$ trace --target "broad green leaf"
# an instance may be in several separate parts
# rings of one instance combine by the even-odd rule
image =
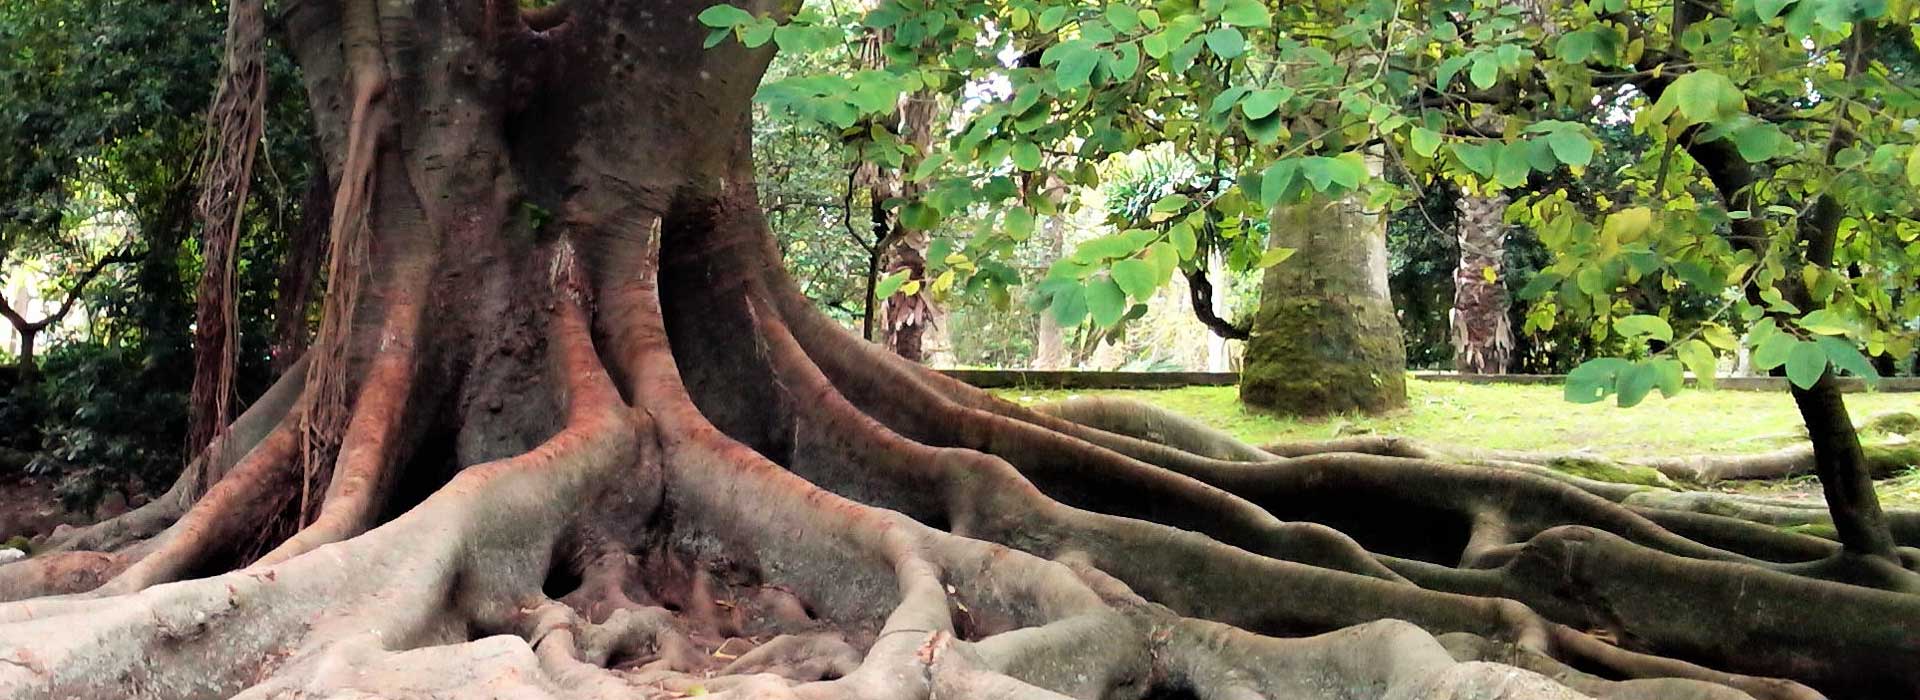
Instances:
[[[1797,340],[1789,352],[1786,363],[1787,376],[1793,385],[1802,389],[1811,388],[1827,369],[1828,359],[1826,351],[1817,343]]]
[[[1042,154],[1038,146],[1031,142],[1021,142],[1014,145],[1012,153],[1014,164],[1023,171],[1034,171],[1040,168],[1042,160]]]
[[[1736,350],[1738,346],[1738,341],[1728,329],[1718,324],[1710,324],[1703,327],[1701,334],[1705,341],[1713,347],[1729,351]]]
[[[697,16],[698,21],[709,28],[730,28],[753,21],[755,17],[743,9],[726,4],[719,4],[708,7]]]
[[[1763,22],[1769,21],[1779,16],[1786,7],[1792,4],[1797,0],[1755,0],[1753,4],[1754,11]]]
[[[1681,393],[1684,387],[1684,370],[1682,365],[1679,361],[1671,359],[1652,359],[1648,363],[1656,373],[1656,385],[1664,397],[1671,398]]]
[[[1130,33],[1139,27],[1139,14],[1136,9],[1126,4],[1117,2],[1106,6],[1105,16],[1110,24],[1117,30],[1124,33]]]
[[[1197,237],[1191,226],[1181,221],[1169,228],[1169,239],[1175,247],[1181,260],[1192,260],[1197,250]]]
[[[1127,295],[1136,299],[1145,300],[1150,298],[1158,283],[1158,274],[1153,264],[1137,258],[1130,258],[1115,263],[1111,270],[1112,279]]]
[[[876,300],[883,300],[892,296],[912,274],[910,269],[901,269],[886,275],[875,284],[874,294]]]
[[[1916,145],[1912,149],[1906,163],[1905,170],[1906,178],[1909,184],[1916,188],[1920,188],[1920,145]]]
[[[1409,137],[1410,147],[1421,156],[1431,158],[1436,154],[1441,143],[1442,135],[1438,132],[1422,127],[1415,127]]]
[[[1442,61],[1438,67],[1436,77],[1436,87],[1442,91],[1447,90],[1452,80],[1460,70],[1466,67],[1473,58],[1463,55],[1448,58]]]
[[[1642,237],[1652,225],[1653,212],[1645,207],[1631,207],[1609,214],[1602,225],[1602,238],[1618,243],[1631,242]]]
[[[1616,378],[1620,371],[1632,364],[1622,358],[1604,357],[1589,360],[1576,367],[1567,374],[1563,388],[1564,398],[1569,402],[1585,404],[1601,401],[1615,390]]]
[[[1673,338],[1672,328],[1666,320],[1657,316],[1641,314],[1628,316],[1617,319],[1612,323],[1614,331],[1628,338],[1648,337],[1664,342],[1670,342]]]
[[[1151,208],[1154,212],[1173,213],[1181,211],[1190,205],[1191,200],[1188,196],[1176,193],[1165,196],[1155,201]]]
[[[1078,284],[1072,284],[1055,292],[1050,309],[1057,323],[1065,328],[1079,325],[1089,312],[1085,288]]]
[[[1497,84],[1499,71],[1499,61],[1496,55],[1489,53],[1483,53],[1474,59],[1470,72],[1470,78],[1475,86],[1484,90],[1490,89]]]
[[[1647,396],[1660,380],[1660,371],[1651,362],[1636,362],[1618,372],[1615,389],[1617,405],[1622,408],[1629,408],[1638,404]]]
[[[1213,53],[1225,59],[1233,59],[1245,52],[1245,37],[1239,30],[1232,27],[1221,27],[1205,34],[1205,44]]]
[[[1297,251],[1292,248],[1276,247],[1267,249],[1261,256],[1255,265],[1255,269],[1265,269],[1281,263],[1293,256]]]
[[[1709,123],[1743,113],[1746,108],[1745,93],[1725,75],[1711,70],[1700,69],[1683,74],[1670,84],[1652,109],[1652,117],[1658,121],[1665,121],[1678,114],[1681,124]]]
[[[1677,357],[1694,375],[1699,388],[1709,390],[1713,389],[1717,370],[1717,359],[1708,344],[1698,339],[1691,339],[1681,344],[1676,350]]]
[[[1517,188],[1526,184],[1531,170],[1529,159],[1530,145],[1526,142],[1514,142],[1501,147],[1496,157],[1494,177],[1496,184],[1506,188]]]
[[[1461,164],[1472,172],[1484,178],[1491,178],[1494,173],[1496,156],[1500,147],[1498,144],[1463,144],[1457,143],[1452,145],[1451,149]]]
[[[1560,162],[1573,166],[1584,167],[1590,163],[1593,153],[1593,144],[1584,134],[1572,129],[1563,129],[1551,132],[1545,137],[1546,142]]]
[[[1251,92],[1238,102],[1245,116],[1251,119],[1260,119],[1274,113],[1281,104],[1291,97],[1291,90],[1281,89],[1264,89]]]
[[[1031,210],[1024,207],[1016,207],[1006,211],[1004,215],[1005,230],[1010,238],[1018,242],[1022,242],[1030,238],[1034,230],[1035,218]]]
[[[1269,26],[1271,17],[1265,5],[1258,0],[1227,0],[1225,8],[1221,14],[1221,19],[1228,24],[1238,27],[1247,27],[1252,28]]]
[[[1853,344],[1839,338],[1828,336],[1820,336],[1813,341],[1818,345],[1835,368],[1848,372],[1860,378],[1869,385],[1876,385],[1880,376],[1870,362]]]
[[[1111,326],[1122,318],[1127,311],[1126,294],[1112,279],[1095,279],[1087,285],[1085,295],[1087,308],[1097,325],[1104,327]]]
[[[1786,363],[1792,350],[1799,341],[1793,335],[1776,331],[1757,342],[1751,357],[1751,362],[1754,368],[1761,371],[1770,371]]]
[[[1178,268],[1180,257],[1174,245],[1167,241],[1161,241],[1153,244],[1147,249],[1146,259],[1155,266],[1155,286],[1164,285],[1170,280],[1172,275]]]
[[[1816,334],[1825,335],[1844,335],[1854,331],[1854,324],[1840,314],[1830,309],[1822,308],[1808,313],[1797,321],[1797,325],[1806,330]]]

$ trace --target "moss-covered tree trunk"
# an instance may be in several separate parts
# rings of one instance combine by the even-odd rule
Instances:
[[[1405,359],[1402,335],[1388,289],[1384,219],[1363,209],[1358,200],[1319,200],[1282,206],[1271,215],[1271,246],[1296,249],[1292,258],[1266,270],[1260,304],[1246,348],[1240,388],[1242,402],[1258,409],[1302,415],[1321,415],[1354,411],[1379,412],[1402,407],[1406,404]]]

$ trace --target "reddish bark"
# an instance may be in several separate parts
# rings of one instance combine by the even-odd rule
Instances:
[[[0,689],[5,697],[151,697],[404,695],[566,697],[686,696],[853,698],[995,697],[1816,698],[1806,685],[1739,674],[1783,674],[1839,692],[1902,696],[1920,688],[1920,645],[1905,627],[1920,611],[1909,573],[1838,568],[1813,539],[1724,518],[1692,540],[1578,486],[1525,472],[1347,453],[1272,459],[1243,445],[1204,457],[1202,443],[1083,415],[1086,425],[1004,403],[854,338],[814,310],[786,276],[757,206],[746,118],[766,50],[701,49],[700,3],[576,2],[522,13],[513,2],[406,6],[296,3],[289,18],[330,164],[338,179],[326,314],[313,351],[197,461],[167,500],[110,522],[48,538],[39,557],[1,568]],[[1763,532],[1810,546],[1774,561],[1736,551]],[[1576,630],[1604,630],[1620,647]]]

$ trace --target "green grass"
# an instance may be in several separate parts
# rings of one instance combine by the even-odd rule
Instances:
[[[1782,439],[1802,431],[1792,399],[1784,392],[1688,391],[1668,400],[1656,394],[1637,407],[1622,410],[1611,403],[1579,405],[1564,401],[1558,386],[1484,385],[1410,379],[1408,409],[1377,417],[1345,416],[1307,421],[1248,412],[1238,402],[1235,387],[1195,387],[1167,390],[1034,391],[1018,389],[996,390],[1001,397],[1029,404],[1063,399],[1073,395],[1117,395],[1155,404],[1187,415],[1255,444],[1372,433],[1406,436],[1427,441],[1504,449],[1565,451],[1584,450],[1617,457],[1690,454],[1706,452],[1760,452],[1779,447]],[[1894,410],[1920,413],[1920,393],[1862,393],[1846,397],[1855,420]]]

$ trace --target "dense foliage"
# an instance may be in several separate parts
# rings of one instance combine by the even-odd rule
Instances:
[[[1531,324],[1579,323],[1591,339],[1623,338],[1634,352],[1581,373],[1576,399],[1618,394],[1629,404],[1654,386],[1676,390],[1683,365],[1703,374],[1743,344],[1763,370],[1783,363],[1800,384],[1832,367],[1870,375],[1865,355],[1910,355],[1920,300],[1901,291],[1915,287],[1920,98],[1912,70],[1914,4],[1863,0],[1740,0],[1732,4],[1607,0],[1538,6],[1458,0],[1265,4],[1256,0],[1081,3],[1043,0],[890,0],[852,18],[805,9],[786,22],[722,6],[703,14],[713,42],[776,43],[786,52],[832,51],[851,37],[886,31],[888,64],[882,69],[791,76],[762,86],[766,105],[836,129],[867,158],[887,164],[915,158],[926,195],[896,204],[904,216],[928,223],[974,211],[991,211],[990,223],[956,252],[963,275],[1032,236],[1033,222],[1064,204],[1042,194],[1050,181],[1097,186],[1105,159],[1157,144],[1199,156],[1194,186],[1156,200],[1131,227],[1083,245],[1036,283],[1061,321],[1118,322],[1173,274],[1218,249],[1239,270],[1284,258],[1247,233],[1277,203],[1303,197],[1357,196],[1373,206],[1403,206],[1417,183],[1528,190],[1513,218],[1531,228],[1554,257],[1527,291],[1541,300]],[[966,107],[930,153],[905,154],[897,136],[862,122],[916,89],[944,92]],[[1597,132],[1625,128],[1640,145],[1623,152]],[[1674,311],[1701,299],[1713,308],[1682,324]],[[1585,182],[1606,166],[1605,188]],[[1805,239],[1834,238],[1831,253]],[[1369,158],[1404,182],[1376,175]]]
[[[41,360],[39,381],[16,384],[0,396],[0,446],[32,455],[25,472],[55,480],[70,506],[86,505],[112,489],[134,494],[164,486],[184,461],[182,437],[192,370],[192,284],[200,272],[193,204],[206,125],[225,21],[224,3],[111,0],[49,0],[0,5],[0,95],[0,231],[0,281],[31,266],[46,273],[43,296],[60,299],[82,281],[80,272],[111,252],[126,257],[78,293],[86,324],[73,320]],[[289,59],[277,49],[269,52],[272,84],[262,168],[257,168],[237,272],[242,328],[236,387],[242,401],[256,395],[270,378],[267,356],[274,282],[288,229],[297,223],[299,196],[312,170],[304,94]]]

